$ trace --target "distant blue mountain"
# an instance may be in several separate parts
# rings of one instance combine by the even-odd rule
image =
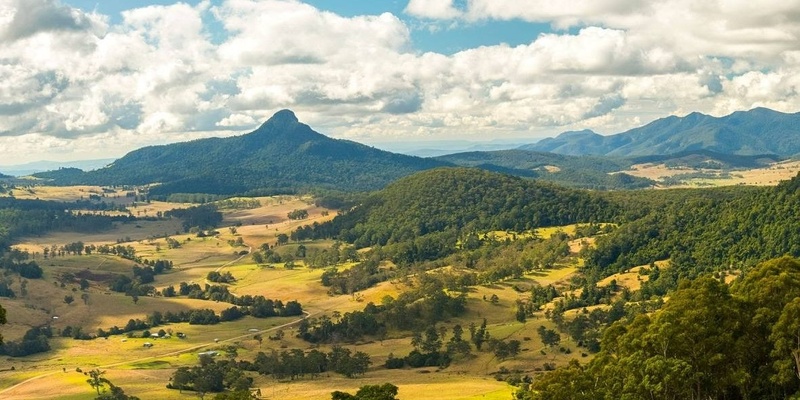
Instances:
[[[706,150],[722,154],[747,155],[772,154],[784,156],[792,156],[800,154],[800,113],[788,114],[764,108],[756,108],[749,111],[738,112],[722,117],[715,117],[695,112],[683,117],[672,116],[656,120],[646,125],[613,135],[603,136],[589,130],[562,133],[558,136],[520,147],[524,150],[541,151],[569,155],[596,155],[626,157],[673,154],[687,151]]]
[[[14,176],[26,176],[41,172],[55,170],[62,168],[77,168],[83,170],[92,170],[101,168],[112,163],[115,159],[96,159],[94,160],[64,161],[38,161],[21,164],[13,165],[0,166],[0,170],[4,174]]]

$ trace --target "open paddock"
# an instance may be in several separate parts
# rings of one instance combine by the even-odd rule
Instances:
[[[113,222],[113,228],[106,231],[96,233],[62,232],[50,232],[40,236],[26,237],[19,240],[15,246],[33,252],[41,252],[42,247],[56,245],[62,245],[78,241],[82,242],[88,245],[115,244],[120,240],[124,241],[123,245],[129,245],[133,242],[146,240],[150,238],[164,236],[182,232],[181,221],[177,219],[125,222]]]

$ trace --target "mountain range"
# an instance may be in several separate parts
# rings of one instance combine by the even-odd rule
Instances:
[[[427,158],[392,153],[354,142],[329,138],[300,123],[294,113],[288,110],[279,111],[255,131],[236,137],[202,139],[189,142],[147,147],[132,152],[101,169],[85,172],[76,168],[66,168],[34,175],[40,178],[50,179],[56,184],[136,185],[159,183],[150,189],[152,195],[166,195],[174,193],[245,194],[266,194],[313,189],[330,189],[344,191],[369,191],[382,188],[401,177],[420,171],[443,166],[467,166],[524,177],[548,180],[567,186],[601,189],[626,189],[650,187],[653,181],[620,173],[635,163],[653,162],[694,167],[732,168],[761,166],[800,153],[800,114],[787,114],[762,108],[718,118],[697,113],[681,117],[671,116],[616,135],[603,136],[590,131],[568,132],[515,150],[477,151]]]
[[[92,160],[66,161],[38,161],[22,164],[0,166],[0,171],[6,175],[17,176],[26,176],[41,172],[51,171],[61,168],[77,168],[83,170],[91,170],[103,167],[113,162],[115,159],[96,159]]]
[[[659,119],[643,126],[617,134],[604,136],[589,130],[565,132],[554,138],[547,138],[533,144],[522,146],[521,149],[570,155],[595,155],[625,157],[672,154],[682,152],[698,150],[707,150],[722,154],[749,155],[772,154],[789,157],[800,154],[800,113],[787,114],[764,108],[756,108],[749,111],[739,111],[723,117],[715,117],[695,112],[683,117],[672,116]]]

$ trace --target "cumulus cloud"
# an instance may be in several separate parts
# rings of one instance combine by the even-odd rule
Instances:
[[[278,109],[293,108],[302,120],[326,134],[364,141],[411,140],[460,137],[483,139],[505,135],[533,137],[589,127],[602,132],[617,132],[665,115],[699,111],[719,115],[760,105],[795,112],[800,104],[800,10],[794,2],[726,0],[705,3],[687,0],[574,0],[569,8],[544,0],[409,1],[404,13],[435,23],[488,24],[495,20],[521,20],[550,23],[555,29],[519,45],[498,44],[473,48],[450,55],[415,52],[409,24],[393,14],[345,17],[293,0],[230,0],[138,8],[124,12],[120,23],[111,24],[107,16],[83,12],[53,0],[0,0],[0,159],[10,160],[23,154],[52,154],[70,158],[117,155],[144,145],[239,133],[254,128]],[[211,37],[209,21],[224,28],[222,36]]]
[[[452,0],[411,0],[405,9],[405,13],[418,17],[436,19],[451,19],[460,16],[461,12],[455,7]]]
[[[716,55],[774,57],[789,49],[796,49],[800,32],[800,6],[795,2],[772,0],[755,2],[740,0],[724,0],[709,2],[686,0],[574,0],[568,8],[559,3],[545,0],[469,0],[466,17],[473,20],[488,19],[506,20],[519,19],[528,21],[550,23],[561,29],[580,26],[599,26],[631,32],[639,41],[651,44],[659,43],[675,52],[686,55]]]
[[[32,36],[42,32],[77,31],[89,29],[94,22],[84,14],[52,0],[4,0],[0,5],[0,40],[16,40]]]

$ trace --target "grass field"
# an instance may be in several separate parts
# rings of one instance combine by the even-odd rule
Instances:
[[[215,237],[200,238],[180,232],[180,221],[170,220],[118,225],[111,231],[95,235],[56,233],[26,240],[16,246],[40,253],[36,258],[45,270],[45,279],[28,281],[28,295],[15,299],[0,298],[0,304],[8,310],[9,323],[2,330],[8,340],[18,339],[30,327],[48,323],[58,330],[70,325],[80,326],[88,332],[125,325],[130,318],[143,319],[154,311],[173,311],[209,308],[219,312],[230,304],[183,298],[140,297],[135,304],[130,297],[107,290],[112,274],[129,273],[134,262],[107,255],[67,256],[45,259],[41,256],[43,246],[60,245],[80,240],[88,244],[115,244],[119,238],[131,238],[125,245],[133,246],[140,258],[172,260],[174,269],[156,277],[156,288],[187,282],[203,283],[210,271],[228,271],[237,279],[228,289],[236,295],[260,295],[285,301],[298,300],[312,317],[362,310],[368,302],[380,303],[386,295],[396,297],[409,288],[400,282],[383,282],[353,295],[330,295],[319,280],[324,270],[307,268],[300,260],[293,270],[282,265],[254,265],[248,253],[264,243],[275,245],[278,234],[288,234],[299,226],[333,219],[333,212],[315,207],[307,198],[284,196],[258,199],[262,207],[246,210],[224,210],[224,221]],[[86,371],[96,367],[106,371],[106,377],[129,393],[144,399],[197,399],[195,393],[167,390],[165,386],[176,367],[198,364],[197,352],[235,344],[240,358],[253,358],[257,352],[295,348],[308,350],[312,345],[295,337],[294,327],[282,325],[298,320],[294,318],[245,319],[208,326],[173,324],[158,327],[187,334],[187,340],[128,338],[120,335],[87,341],[59,338],[51,339],[51,352],[20,358],[6,359],[1,362],[16,369],[0,371],[0,399],[92,399],[96,395],[76,368]],[[390,353],[400,357],[411,351],[410,332],[389,332],[384,340],[369,338],[346,346],[370,354],[373,363],[366,375],[352,380],[332,373],[319,379],[301,379],[295,382],[276,381],[268,377],[254,376],[264,398],[297,399],[329,398],[332,390],[356,391],[362,385],[390,382],[400,387],[399,399],[509,399],[515,388],[493,377],[501,367],[533,375],[544,369],[544,363],[563,363],[580,355],[576,345],[564,339],[561,345],[574,353],[570,355],[543,346],[535,330],[541,325],[552,328],[552,323],[538,315],[523,323],[514,321],[514,302],[529,295],[519,288],[550,284],[563,285],[578,270],[576,265],[529,274],[522,279],[473,288],[468,297],[468,310],[464,315],[441,323],[450,330],[456,323],[466,327],[486,319],[489,332],[494,338],[520,340],[523,350],[517,357],[500,361],[490,352],[477,352],[441,371],[434,368],[387,370],[381,367]],[[258,343],[250,330],[272,331],[280,326],[286,334],[283,340]],[[90,277],[90,287],[84,292],[77,287],[77,278],[60,286],[68,275]],[[175,204],[151,204],[136,207],[143,213],[162,212]],[[286,214],[295,209],[308,210],[309,217],[299,221],[289,220]],[[546,237],[559,230],[574,232],[574,226],[537,230],[537,235]],[[302,243],[308,248],[330,248],[331,240]],[[179,241],[180,248],[170,249],[163,235]],[[293,243],[277,249],[292,253],[299,244]],[[38,195],[65,196],[69,194],[53,190]],[[72,305],[62,301],[68,295],[75,296]],[[245,246],[229,245],[240,237]],[[154,344],[152,348],[142,347],[148,341]],[[19,281],[11,285],[18,292]],[[89,294],[86,303],[79,296]],[[487,300],[496,294],[496,303]]]
[[[686,179],[683,185],[669,187],[696,187],[741,185],[772,186],[776,185],[781,181],[793,178],[800,172],[800,161],[783,161],[766,167],[746,170],[732,170],[730,176],[716,179]],[[662,164],[642,164],[633,166],[630,170],[622,171],[630,175],[652,179],[656,181],[660,181],[666,178],[697,172],[712,174],[719,174],[720,170],[709,170],[685,168],[669,168]]]

